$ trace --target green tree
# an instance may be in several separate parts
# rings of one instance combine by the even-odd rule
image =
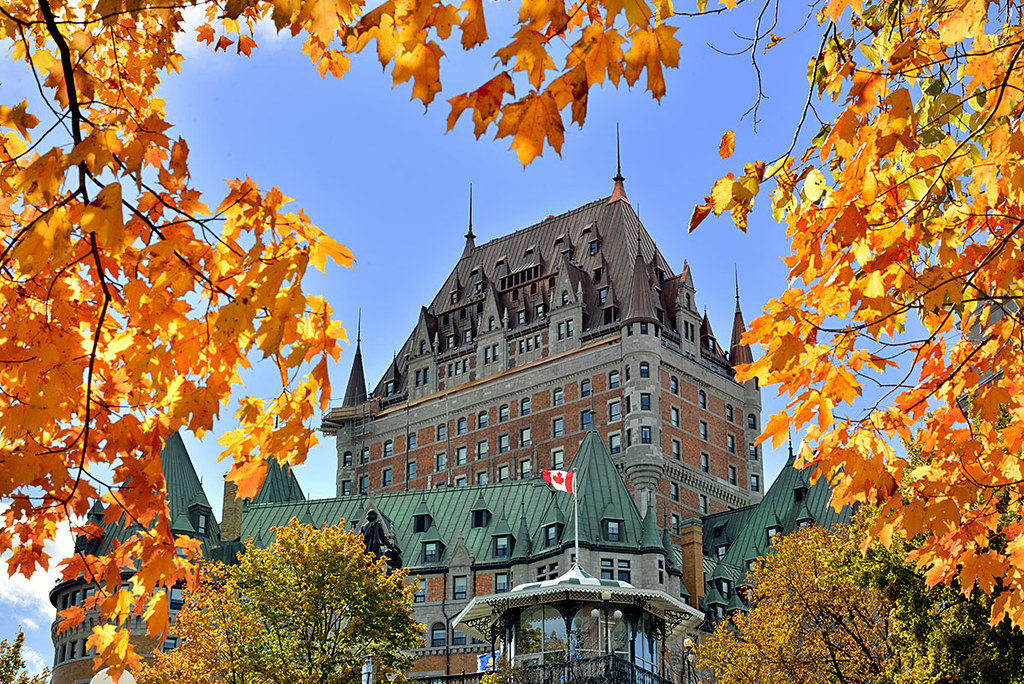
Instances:
[[[186,605],[177,615],[174,633],[183,643],[169,653],[157,655],[152,666],[145,669],[140,680],[146,684],[198,684],[205,682],[299,684],[339,684],[359,682],[364,662],[372,657],[379,677],[401,679],[414,660],[408,651],[422,644],[422,627],[412,619],[412,590],[405,586],[403,571],[389,573],[383,559],[366,554],[361,537],[340,525],[321,529],[292,520],[287,527],[275,528],[276,538],[268,548],[257,548],[250,539],[236,566],[226,567],[213,562],[205,569],[199,586],[185,593]]]
[[[24,641],[24,635],[20,628],[13,642],[6,640],[0,641],[0,684],[46,684],[49,679],[49,671],[45,669],[41,673],[34,675],[29,674],[25,668],[25,661],[22,652]]]

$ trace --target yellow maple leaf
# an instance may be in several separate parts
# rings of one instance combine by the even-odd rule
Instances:
[[[676,28],[664,25],[649,29],[645,28],[637,29],[630,34],[631,44],[625,56],[625,75],[628,85],[634,85],[643,70],[647,69],[647,88],[656,99],[660,100],[666,92],[662,66],[678,67],[681,44],[674,36]]]
[[[86,231],[95,233],[97,241],[100,247],[115,254],[121,254],[125,248],[125,235],[122,208],[121,185],[115,182],[104,187],[93,201],[85,208],[81,220],[81,226]]]
[[[498,125],[497,138],[513,136],[513,141],[509,149],[515,149],[521,163],[525,166],[536,157],[542,154],[545,138],[556,152],[560,152],[564,134],[564,128],[557,103],[551,93],[546,92],[541,94],[531,93],[520,100],[505,107]]]
[[[498,51],[495,55],[504,65],[514,59],[513,71],[526,71],[530,82],[538,89],[543,82],[545,71],[554,68],[554,64],[546,49],[546,40],[542,34],[524,25],[515,33],[513,41]]]

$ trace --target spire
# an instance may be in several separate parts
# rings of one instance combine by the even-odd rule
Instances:
[[[367,394],[361,352],[361,311],[360,309],[357,327],[357,344],[343,404],[344,407],[353,407],[358,406],[363,403],[366,399]]]
[[[743,364],[748,364],[753,362],[752,354],[749,345],[743,343],[742,338],[745,331],[745,325],[740,306],[738,279],[738,268],[736,274],[736,304],[733,325],[729,359],[733,367]]]
[[[790,428],[789,434],[788,445],[788,457],[786,465],[789,466],[793,465],[795,462],[795,457],[793,448],[792,433]]]
[[[472,213],[473,205],[472,183],[470,183],[469,196],[468,229],[464,237],[466,238],[466,244],[464,250],[464,255],[475,248],[475,236],[473,232],[473,228],[472,221],[473,217]]]
[[[652,298],[652,290],[647,265],[640,251],[640,237],[638,234],[637,247],[637,253],[635,259],[630,290],[630,295],[623,320],[623,324],[639,321],[658,323]]]
[[[621,200],[628,202],[623,183],[625,179],[622,175],[621,170],[621,152],[619,136],[619,125],[616,123],[616,142],[617,164],[617,171],[613,179],[615,183],[611,197],[609,199],[609,203],[615,202]]]

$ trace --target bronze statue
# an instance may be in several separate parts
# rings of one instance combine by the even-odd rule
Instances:
[[[380,520],[376,511],[371,509],[366,516],[366,521],[360,529],[367,552],[384,558],[386,563],[391,570],[401,567],[402,563],[399,549],[389,538],[384,523]]]

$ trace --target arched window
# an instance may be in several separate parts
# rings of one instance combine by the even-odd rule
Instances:
[[[670,379],[670,392],[678,397],[679,394],[679,385],[678,378],[673,375]]]
[[[707,396],[703,389],[698,392],[698,401],[700,408],[705,409],[707,408]]]
[[[433,624],[431,631],[431,647],[444,647],[447,643],[447,630],[445,624],[440,622],[438,622]]]
[[[650,373],[649,368],[649,364],[646,362],[641,362],[639,366],[640,376],[642,378],[648,378]]]

